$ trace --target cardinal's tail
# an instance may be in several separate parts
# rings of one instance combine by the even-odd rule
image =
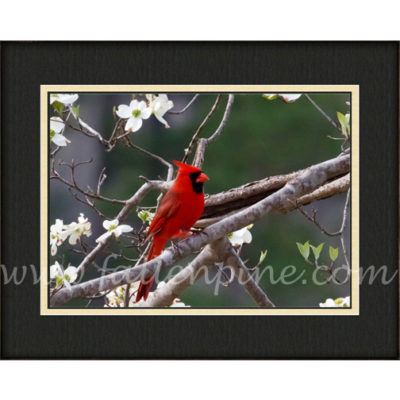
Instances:
[[[152,285],[154,281],[154,276],[150,276],[152,277],[146,278],[147,279],[141,281],[136,295],[136,299],[135,302],[139,302],[142,298],[146,300],[150,292]],[[166,243],[159,243],[159,241],[155,238],[149,250],[148,256],[147,257],[147,261],[149,261],[161,254],[163,248],[165,244]]]
[[[143,297],[144,300],[146,300],[150,292],[152,285],[154,281],[154,276],[151,276],[151,277],[143,281],[141,281],[137,292],[136,299],[135,303],[136,302],[140,301]]]

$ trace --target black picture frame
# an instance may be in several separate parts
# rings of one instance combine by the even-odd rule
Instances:
[[[21,285],[1,284],[1,357],[7,359],[90,358],[113,359],[267,359],[353,358],[360,359],[399,359],[399,353],[398,200],[399,46],[396,42],[90,42],[6,42],[1,45],[1,263],[4,267],[39,265],[40,197],[40,85],[47,84],[358,84],[360,90],[360,266],[387,266],[389,275],[398,274],[388,286],[376,281],[371,285],[363,283],[360,288],[360,316],[130,316],[40,316],[40,288],[27,278]]]

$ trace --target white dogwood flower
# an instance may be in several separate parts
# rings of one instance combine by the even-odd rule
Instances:
[[[92,234],[91,228],[91,224],[82,212],[80,215],[78,218],[78,222],[71,222],[70,224],[64,225],[63,221],[57,218],[55,224],[51,225],[50,230],[50,237],[51,255],[55,255],[57,252],[57,246],[60,246],[69,236],[69,243],[74,246],[78,241],[82,234],[88,237]]]
[[[128,106],[123,104],[118,106],[116,113],[119,117],[123,119],[127,119],[125,127],[125,131],[129,131],[134,132],[138,131],[141,127],[144,119],[148,119],[151,115],[152,111],[151,108],[147,107],[145,101],[132,100]]]
[[[91,224],[92,223],[88,222],[88,218],[85,218],[83,213],[80,213],[80,216],[78,218],[78,222],[73,222],[66,226],[66,230],[64,234],[64,235],[69,236],[69,242],[71,245],[75,245],[79,240],[82,234],[88,237],[92,234],[91,228]]]
[[[57,287],[63,285],[68,288],[72,287],[71,286],[70,284],[74,282],[78,276],[77,272],[77,268],[73,266],[69,266],[64,270],[62,266],[56,261],[55,264],[51,265],[50,268],[50,279],[55,280],[56,282]]]
[[[113,235],[117,238],[123,233],[131,232],[133,229],[130,225],[126,225],[126,224],[119,225],[119,219],[115,219],[111,221],[107,220],[103,222],[103,226],[107,231],[95,240],[98,243],[102,242],[106,239],[112,235]]]
[[[60,117],[51,117],[50,120],[50,140],[55,144],[62,147],[67,145],[70,142],[62,133],[65,127],[65,125],[63,121]]]
[[[303,94],[298,94],[270,93],[266,93],[262,95],[269,100],[273,100],[277,98],[278,97],[282,98],[286,103],[291,103],[295,101],[301,97],[302,95]]]
[[[58,219],[57,218],[55,224],[51,225],[50,230],[50,237],[51,255],[53,255],[54,256],[57,252],[57,246],[61,245],[65,239],[63,234],[64,230],[64,225],[62,220]]]
[[[125,301],[126,285],[120,286],[115,288],[109,293],[105,295],[106,301],[104,307],[114,308],[117,307],[125,307]],[[140,283],[139,281],[130,284],[129,295],[129,301],[128,306],[133,307],[135,303],[136,297],[135,295],[139,287]]]
[[[116,308],[125,307],[125,302],[126,284],[115,288],[110,292],[106,294],[105,299],[105,303],[104,307],[109,308]],[[139,287],[140,283],[139,281],[130,284],[128,307],[138,307],[147,303],[142,299],[136,304],[136,293]],[[179,298],[175,298],[172,303],[169,307],[179,308],[184,307],[186,308],[191,306],[185,305]],[[161,288],[166,285],[166,282],[162,281],[158,283],[156,290]],[[155,292],[151,292],[147,301],[152,298],[152,297]]]
[[[234,247],[238,247],[244,244],[245,243],[251,243],[252,239],[252,235],[250,231],[250,230],[253,226],[254,225],[250,225],[248,226],[243,228],[228,235],[228,238]]]
[[[173,303],[169,306],[172,308],[189,308],[190,306],[183,303],[179,298],[175,298],[173,301]]]
[[[326,308],[333,308],[331,307],[338,308],[343,308],[350,307],[350,296],[348,296],[344,298],[338,298],[334,300],[331,298],[325,299],[327,300],[323,303],[319,303],[319,307]]]
[[[79,95],[77,94],[51,94],[50,97],[50,104],[52,104],[57,101],[58,102],[64,104],[62,105],[68,106],[72,105],[79,97]]]
[[[146,94],[146,97],[149,103],[149,107],[156,118],[167,128],[169,128],[168,122],[163,118],[164,114],[174,107],[174,103],[170,100],[169,100],[167,95],[165,94],[153,95],[155,94]]]

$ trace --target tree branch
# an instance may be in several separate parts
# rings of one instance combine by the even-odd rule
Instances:
[[[139,304],[138,307],[155,307],[170,306],[175,298],[178,298],[182,292],[203,276],[205,272],[217,262],[225,260],[226,264],[231,268],[240,285],[244,287],[257,304],[263,307],[275,307],[268,297],[251,275],[250,272],[232,246],[228,239],[223,238],[205,246],[199,255],[185,268],[177,274],[164,285],[152,292],[147,301]]]
[[[275,307],[275,306],[263,290],[253,278],[248,268],[247,268],[238,254],[234,249],[228,239],[225,238],[224,243],[228,256],[226,260],[227,264],[232,267],[236,278],[239,284],[243,286],[249,294],[259,306],[264,307]]]
[[[185,149],[184,152],[184,156],[182,160],[183,164],[184,163],[186,162],[188,157],[192,150],[192,148],[203,128],[207,122],[211,117],[214,113],[221,99],[221,95],[217,95],[215,102],[209,112],[199,126],[195,132],[189,144]]]
[[[140,151],[159,161],[160,162],[168,168],[167,181],[171,180],[173,175],[174,170],[173,165],[164,159],[162,157],[155,154],[132,143],[128,136],[127,138],[127,143],[126,141],[127,146],[133,149],[139,150]]]
[[[304,94],[305,96],[309,101],[324,117],[341,133],[342,133],[341,130],[333,119],[324,111],[319,107],[316,103],[308,94]]]
[[[199,94],[197,94],[193,96],[193,97],[184,108],[179,111],[171,111],[171,110],[166,113],[176,115],[184,113],[193,103],[197,98],[198,98]]]
[[[201,218],[196,226],[204,226],[203,220],[216,217],[220,218],[230,213],[251,205],[272,194],[283,187],[286,183],[304,173],[307,170],[303,169],[286,175],[281,175],[269,177],[259,181],[252,182],[236,188],[210,196],[205,201],[205,208]],[[327,180],[324,185],[300,200],[298,204],[304,205],[320,199],[326,198],[338,193],[345,192],[349,186],[350,180],[349,167],[344,164],[343,169],[337,171],[337,175],[331,178],[338,178],[331,181]],[[293,205],[288,205],[280,212],[287,212],[293,210]]]
[[[163,286],[150,293],[149,298],[144,302],[137,305],[139,307],[157,307],[170,306],[175,298],[179,297],[181,293],[204,275],[205,271],[212,266],[219,260],[218,253],[215,249],[215,243],[206,245],[197,257],[186,267],[178,273]]]
[[[227,103],[223,117],[218,127],[214,133],[208,138],[203,138],[199,140],[194,158],[192,165],[198,168],[202,167],[204,160],[204,154],[207,146],[217,138],[221,133],[226,123],[230,113],[233,104],[234,98],[234,94],[229,94],[228,98]]]
[[[215,132],[207,139],[206,138],[206,143],[207,145],[214,141],[221,133],[223,128],[225,125],[228,119],[234,100],[234,95],[229,93],[226,108],[222,119],[220,124]]]

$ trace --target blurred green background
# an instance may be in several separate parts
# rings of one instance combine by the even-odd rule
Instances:
[[[334,157],[341,152],[340,143],[327,137],[340,135],[303,95],[297,102],[287,104],[280,99],[270,101],[257,94],[237,94],[227,123],[220,137],[207,148],[203,169],[210,179],[205,186],[205,194],[212,194],[272,175],[288,173]],[[268,249],[268,254],[261,267],[270,266],[275,280],[286,266],[293,265],[297,269],[293,277],[304,274],[296,283],[288,285],[271,282],[270,273],[265,273],[260,283],[277,307],[316,307],[328,297],[342,297],[350,294],[350,283],[340,285],[333,283],[317,285],[312,282],[313,267],[305,262],[297,249],[296,242],[304,243],[308,240],[314,245],[326,242],[320,258],[321,263],[329,263],[328,246],[339,247],[338,266],[344,262],[339,238],[325,236],[296,210],[286,215],[270,215],[256,223],[252,229],[253,241],[243,247],[241,255],[249,267],[257,264],[261,251]],[[81,187],[96,187],[99,173],[105,166],[107,178],[102,188],[102,194],[111,198],[128,199],[141,185],[140,174],[150,179],[165,178],[167,171],[163,165],[143,153],[121,145],[108,152],[95,140],[67,128],[64,135],[72,142],[57,153],[56,159],[68,162],[94,159],[93,163],[81,166],[77,171],[77,180]],[[168,160],[182,160],[184,150],[195,131],[215,101],[216,94],[202,94],[185,113],[179,115],[165,114],[165,118],[171,127],[167,129],[153,116],[144,122],[141,129],[131,135],[132,142]],[[80,104],[80,117],[108,139],[114,126],[112,108],[121,104],[129,104],[133,94],[80,94],[76,104]],[[76,220],[81,211],[92,223],[93,236],[83,239],[88,246],[94,246],[96,237],[103,233],[102,220],[91,208],[76,201],[62,183],[52,180],[50,184],[50,225],[59,217],[66,223]],[[206,285],[203,279],[180,295],[183,302],[194,307],[254,307],[254,302],[235,281],[226,287],[220,287],[218,295],[214,295],[215,285]],[[345,193],[313,204],[305,209],[317,208],[319,222],[329,231],[340,229]],[[347,94],[310,94],[318,105],[335,120],[337,110],[344,114],[350,109],[345,102],[350,100]],[[59,248],[57,255],[49,258],[52,265],[57,259],[66,267],[68,263],[77,266],[83,256]],[[202,136],[208,136],[214,132],[222,117],[227,99],[225,94],[218,109],[202,131]],[[173,111],[180,110],[192,98],[193,94],[173,94],[168,96],[175,104]],[[114,218],[121,207],[98,201],[97,206],[107,217]],[[138,229],[142,226],[139,219],[133,211],[125,222]],[[129,267],[129,262],[121,260],[110,260],[108,267]],[[158,193],[150,193],[142,205],[153,206]],[[137,253],[133,247],[123,250],[128,257],[137,258]],[[118,253],[121,244],[128,245],[130,240],[123,239],[120,244],[114,241],[113,250]],[[89,268],[84,280],[100,275],[96,270]],[[77,300],[65,306],[84,306],[88,300]],[[57,166],[58,171],[69,179],[69,168]],[[96,300],[91,307],[103,307],[103,300]],[[345,237],[349,253],[349,230],[347,226]],[[327,275],[318,275],[321,280]]]

